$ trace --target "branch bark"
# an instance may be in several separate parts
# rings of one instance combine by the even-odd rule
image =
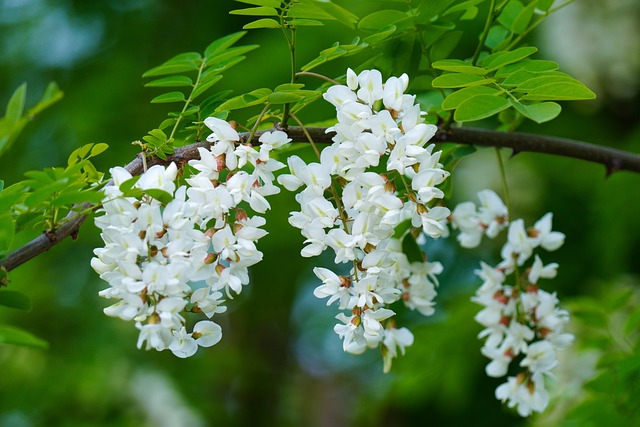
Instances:
[[[640,155],[584,142],[555,137],[513,132],[504,132],[472,128],[453,128],[446,130],[438,130],[431,142],[450,142],[462,144],[506,148],[512,149],[514,154],[522,152],[537,152],[590,161],[605,166],[608,175],[623,170],[640,173]],[[65,223],[57,230],[45,232],[30,242],[13,252],[0,261],[0,268],[9,271],[43,253],[69,236],[76,237],[86,217],[72,212]],[[211,146],[209,142],[198,142],[187,146],[176,148],[174,153],[166,161],[156,157],[147,159],[147,166],[175,162],[180,165],[199,157],[198,148]],[[327,133],[325,128],[307,126],[306,130],[316,143],[331,143],[332,133]],[[308,142],[301,127],[288,127],[286,131],[293,142],[304,143]],[[124,168],[133,175],[140,175],[143,171],[142,157],[139,155]],[[240,133],[241,143],[246,143],[250,133]],[[258,136],[265,131],[260,131],[254,137],[253,144],[258,145]]]

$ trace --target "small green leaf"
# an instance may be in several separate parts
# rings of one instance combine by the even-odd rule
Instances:
[[[28,84],[24,83],[15,90],[10,99],[7,105],[5,119],[11,123],[15,123],[23,116],[27,89],[27,85]]]
[[[316,20],[299,18],[300,19],[293,19],[287,23],[289,24],[289,25],[301,27],[302,26],[324,26],[324,23],[320,21]]]
[[[399,239],[403,238],[403,237],[411,227],[411,219],[407,219],[396,226],[394,230],[393,238],[395,239]]]
[[[156,97],[151,100],[151,103],[162,103],[183,102],[186,100],[184,94],[181,92],[176,91],[164,94],[163,94]]]
[[[311,2],[292,2],[287,15],[288,18],[315,19],[313,20],[337,20],[334,16],[327,12],[322,8],[316,5]]]
[[[534,79],[540,75],[535,73],[524,70],[519,70],[510,74],[502,81],[501,85],[506,86],[516,86],[520,85],[529,80]]]
[[[503,43],[507,40],[511,40],[511,34],[508,29],[501,25],[495,25],[490,28],[489,32],[485,41],[486,46],[492,49],[496,49]]]
[[[247,24],[243,26],[243,29],[249,29],[270,28],[280,28],[280,23],[275,20],[271,18],[264,18],[252,22]]]
[[[484,58],[481,65],[489,71],[495,70],[504,66],[521,60],[537,52],[537,48],[533,47],[522,47],[511,51],[494,53]]]
[[[145,84],[145,87],[176,87],[191,86],[193,83],[192,79],[186,76],[180,75],[175,75],[153,80]]]
[[[140,178],[140,176],[135,176],[129,179],[128,179],[120,184],[119,189],[122,193],[126,193],[125,194],[131,190]]]
[[[437,61],[432,64],[433,68],[442,70],[447,71],[470,74],[482,75],[486,74],[487,70],[483,68],[474,66],[470,63],[461,60],[455,59],[446,59],[444,60]]]
[[[525,81],[519,84],[513,91],[516,92],[528,92],[542,86],[555,83],[565,83],[582,84],[571,77],[567,75],[541,74],[543,75],[538,74],[532,78]]]
[[[13,241],[15,233],[15,228],[16,226],[13,218],[11,212],[4,212],[0,214],[0,251],[4,252],[9,250]]]
[[[91,148],[91,152],[90,157],[94,157],[102,153],[108,149],[109,145],[105,143],[97,143]]]
[[[39,338],[28,332],[18,328],[7,326],[0,326],[0,344],[11,344],[18,345],[35,347],[44,349],[48,348],[48,344],[46,341]]]
[[[486,0],[469,0],[455,5],[447,9],[442,15],[445,16],[453,13],[460,12],[466,13],[467,10],[485,1]]]
[[[466,87],[484,85],[494,82],[494,79],[487,79],[479,75],[462,73],[451,73],[442,75],[434,79],[432,82],[433,87],[438,88],[449,88]]]
[[[517,110],[526,117],[538,123],[543,123],[551,120],[557,117],[561,111],[561,107],[559,104],[552,102],[548,102],[536,103],[527,105],[511,100],[511,102]]]
[[[267,97],[267,102],[271,104],[282,104],[296,102],[302,99],[302,97],[298,95],[294,94],[290,92],[275,92]]]
[[[503,67],[495,73],[495,77],[504,76],[515,72],[521,70],[527,71],[533,73],[543,73],[556,70],[559,68],[558,64],[555,62],[547,60],[538,60],[526,59],[512,64]]]
[[[533,16],[535,10],[537,6],[537,2],[535,0],[526,7],[518,14],[513,22],[511,29],[516,34],[521,34],[526,31]]]
[[[212,86],[222,79],[224,77],[221,75],[217,75],[216,77],[210,78],[205,82],[200,83],[197,87],[193,92],[191,96],[193,100],[194,99],[198,97]]]
[[[596,97],[595,93],[582,84],[565,82],[558,82],[537,87],[527,93],[522,99],[525,100],[584,100],[595,99]]]
[[[466,10],[460,18],[460,20],[474,20],[477,15],[479,11],[479,10],[476,6],[472,6],[466,9]]]
[[[223,51],[231,46],[241,39],[246,33],[244,30],[239,32],[233,33],[218,39],[211,43],[205,50],[204,55],[207,59]]]
[[[168,192],[163,190],[157,189],[147,189],[143,191],[145,192],[144,193],[150,196],[159,201],[165,205],[169,203],[173,200],[173,196]]]
[[[259,6],[266,6],[279,8],[281,5],[281,1],[279,0],[234,0],[243,3]]]
[[[467,99],[459,105],[454,114],[454,120],[460,122],[480,120],[494,115],[511,106],[510,102],[506,97],[490,95],[480,94]]]
[[[380,10],[372,13],[362,18],[358,23],[358,29],[365,30],[376,31],[380,29],[397,23],[409,18],[406,12],[390,9],[392,10]]]
[[[492,87],[484,86],[475,86],[461,89],[454,92],[447,96],[442,103],[442,108],[445,110],[449,110],[456,109],[461,103],[470,98],[477,95],[495,95],[501,92],[500,90]]]
[[[17,309],[26,311],[30,311],[32,307],[32,303],[28,296],[21,292],[13,290],[0,290],[0,305],[3,306]]]
[[[505,6],[500,14],[497,19],[498,22],[508,29],[514,32],[513,27],[514,22],[521,11],[525,8],[523,4],[518,0],[510,0]]]
[[[260,6],[258,7],[254,7],[242,9],[238,9],[230,11],[229,14],[235,15],[256,16],[278,16],[278,11],[274,7],[264,6]]]
[[[181,73],[185,72],[194,71],[198,69],[198,65],[192,61],[184,60],[186,61],[177,61],[170,63],[161,65],[153,68],[144,73],[142,77],[149,77]]]
[[[388,39],[392,34],[394,34],[397,28],[395,25],[389,25],[391,26],[384,27],[378,30],[373,34],[368,36],[363,39],[363,43],[368,44],[375,44]]]
[[[404,237],[402,241],[402,250],[405,255],[410,263],[423,261],[423,253],[415,238],[411,233],[407,233]]]

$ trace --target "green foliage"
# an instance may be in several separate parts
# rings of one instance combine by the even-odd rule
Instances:
[[[11,290],[0,289],[0,306],[3,306],[17,309],[26,311],[30,311],[32,306],[31,300],[23,293],[18,291]]]
[[[0,344],[11,344],[25,346],[35,347],[44,349],[48,348],[48,343],[32,334],[22,329],[14,327],[0,325]]]
[[[493,116],[508,108],[513,108],[523,116],[538,123],[542,123],[553,119],[560,113],[561,107],[553,101],[584,100],[595,98],[595,94],[580,82],[566,74],[556,71],[558,65],[550,61],[529,59],[527,58],[538,50],[533,47],[525,47],[510,51],[497,52],[482,59],[477,67],[470,62],[455,60],[436,61],[431,65],[436,69],[448,72],[434,79],[432,83],[435,88],[460,88],[447,96],[443,102],[443,109],[454,110],[454,120],[459,122],[474,121]]]
[[[358,17],[342,7],[328,0],[290,0],[286,1],[252,0],[235,0],[243,3],[253,5],[254,7],[232,10],[230,14],[263,17],[244,25],[243,29],[281,28],[286,29],[309,26],[324,26],[323,21],[337,21],[354,29]]]
[[[100,201],[102,197],[97,185],[102,182],[103,174],[96,169],[90,159],[102,153],[108,148],[107,143],[85,145],[73,151],[69,156],[66,167],[56,167],[25,172],[27,179],[2,189],[0,196],[0,256],[6,255],[12,248],[20,233],[33,234],[34,229],[51,232],[55,232],[56,228],[68,221],[67,215],[72,211],[78,214],[90,208],[91,204]]]
[[[180,145],[197,138],[202,128],[203,119],[214,113],[219,105],[229,93],[227,91],[214,93],[210,93],[210,89],[223,78],[223,73],[245,59],[245,54],[257,48],[258,45],[234,46],[247,32],[237,32],[218,39],[208,45],[203,54],[196,52],[189,52],[176,55],[162,64],[143,73],[143,78],[154,78],[144,85],[155,88],[169,88],[170,90],[154,97],[150,103],[165,104],[182,103],[182,108],[169,113],[168,118],[161,123],[158,129],[154,129],[141,139],[146,143],[140,143],[144,152],[165,159],[167,155],[172,153],[176,144]]]
[[[588,349],[596,349],[600,355],[596,374],[586,385],[588,392],[583,399],[571,408],[566,415],[562,427],[578,426],[593,427],[604,425],[616,426],[628,426],[640,424],[640,411],[637,405],[637,397],[640,393],[640,293],[637,288],[638,282],[632,284],[607,286],[607,292],[599,298],[583,297],[575,300],[570,307],[571,314],[579,326],[579,335],[584,346]]]
[[[29,109],[25,112],[25,106],[27,91],[27,85],[25,82],[15,90],[7,105],[5,116],[0,118],[0,156],[6,152],[13,144],[28,122],[48,107],[62,99],[63,94],[60,90],[55,82],[51,82],[46,88],[37,104]]]

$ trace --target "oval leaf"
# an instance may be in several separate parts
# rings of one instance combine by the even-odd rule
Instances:
[[[540,86],[528,92],[522,99],[525,100],[584,100],[595,99],[596,94],[582,84],[566,82],[558,82]]]
[[[450,110],[458,108],[461,103],[474,96],[479,95],[495,95],[501,92],[498,89],[486,86],[477,86],[473,87],[464,88],[452,93],[446,97],[442,103],[442,108],[446,110]]]
[[[249,29],[270,28],[280,28],[280,24],[275,20],[271,18],[264,18],[252,22],[243,26],[243,29]]]
[[[537,48],[533,47],[524,47],[506,52],[500,52],[490,55],[483,59],[482,64],[483,67],[490,71],[495,70],[504,66],[521,60],[537,52]]]
[[[193,84],[192,79],[186,76],[179,75],[175,75],[153,80],[145,84],[145,87],[177,87],[190,86]]]
[[[163,94],[156,97],[151,100],[151,103],[164,103],[181,102],[185,102],[185,95],[181,92],[176,91],[164,94]]]
[[[486,74],[487,70],[483,68],[474,66],[467,62],[461,60],[453,59],[446,59],[444,60],[437,61],[432,64],[433,68],[442,70],[447,71],[470,74],[482,75]]]
[[[0,343],[5,344],[11,344],[36,347],[45,349],[49,347],[46,341],[39,338],[28,332],[18,328],[7,326],[0,326]]]
[[[510,102],[507,98],[500,96],[487,95],[481,94],[472,97],[462,102],[456,110],[454,115],[454,119],[460,122],[480,120],[494,115],[511,106]]]
[[[456,73],[442,75],[434,79],[432,82],[433,87],[440,88],[448,88],[465,87],[483,85],[494,82],[494,79],[486,79],[481,76],[473,74]]]

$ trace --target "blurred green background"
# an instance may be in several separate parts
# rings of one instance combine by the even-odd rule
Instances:
[[[486,378],[473,315],[479,309],[468,300],[478,283],[473,273],[480,259],[496,261],[499,244],[474,251],[456,249],[455,242],[441,241],[429,244],[430,257],[445,264],[435,317],[408,316],[405,320],[416,336],[415,344],[395,363],[391,374],[382,375],[382,363],[376,351],[362,356],[346,355],[332,329],[336,311],[311,295],[316,283],[311,271],[318,261],[299,258],[302,238],[287,223],[288,212],[297,208],[290,194],[281,194],[271,205],[269,236],[260,241],[265,260],[252,270],[252,283],[221,318],[224,336],[220,344],[184,361],[169,354],[136,350],[137,331],[132,323],[106,317],[101,310],[108,304],[96,294],[106,286],[89,267],[93,247],[101,245],[97,230],[89,221],[82,228],[78,241],[67,241],[11,273],[11,288],[27,293],[34,303],[30,313],[0,308],[0,322],[20,326],[49,341],[48,351],[0,344],[0,427],[9,426],[414,426],[528,426],[492,396],[499,380]],[[242,5],[233,1],[69,0],[0,0],[0,105],[4,105],[15,88],[26,80],[32,104],[50,80],[57,80],[66,97],[29,126],[11,150],[0,159],[0,172],[7,185],[20,180],[26,170],[65,164],[69,152],[86,143],[107,142],[112,148],[95,160],[99,170],[128,163],[137,153],[131,143],[164,120],[166,109],[148,104],[156,92],[143,88],[142,73],[179,52],[203,50],[212,40],[240,29],[247,20],[227,12]],[[514,214],[531,223],[548,211],[554,211],[554,228],[567,234],[565,247],[543,259],[560,263],[559,277],[545,285],[548,290],[557,290],[563,305],[590,304],[602,308],[613,289],[637,289],[640,270],[640,176],[622,172],[605,179],[604,167],[575,160],[524,153],[506,162]],[[540,57],[553,60],[598,92],[598,101],[566,104],[560,117],[546,125],[525,124],[520,130],[578,139],[640,153],[640,4],[633,0],[579,0],[543,24],[531,38],[540,48]],[[242,41],[263,46],[226,74],[219,87],[243,91],[289,82],[289,64],[285,44],[279,31],[250,32]],[[578,340],[558,372],[557,398],[547,416],[532,421],[537,425],[576,425],[566,411],[584,398],[580,383],[593,376],[598,351],[579,351],[590,344],[580,332],[599,325],[576,316],[572,324]],[[462,162],[454,175],[455,202],[471,198],[476,191],[488,187],[500,190],[494,150],[481,150]],[[336,23],[327,30],[304,29],[299,32],[299,63],[307,62],[335,41],[349,42],[355,33]],[[326,66],[319,71],[335,77],[367,58],[353,57]],[[610,305],[624,316],[637,315],[637,295],[631,294],[623,303]],[[472,30],[456,51],[462,58],[472,54],[476,42]],[[381,2],[344,2],[360,13],[379,7]],[[306,120],[324,119],[332,110],[323,106],[316,114],[307,113]],[[468,22],[469,29],[480,28],[482,21]],[[632,351],[630,359],[640,365]]]

